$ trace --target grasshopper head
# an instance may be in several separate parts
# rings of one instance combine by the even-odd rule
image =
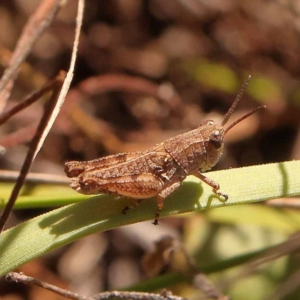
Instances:
[[[202,172],[204,172],[212,168],[218,161],[222,153],[224,144],[225,131],[223,126],[215,123],[214,121],[210,120],[209,120],[204,123],[205,132],[203,132],[203,135],[206,136],[205,143],[206,156],[206,160],[202,166],[200,168]]]

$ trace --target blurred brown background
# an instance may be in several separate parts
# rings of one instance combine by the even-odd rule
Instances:
[[[149,0],[89,0],[86,4],[83,28],[72,87],[61,113],[46,141],[31,170],[40,172],[63,175],[63,163],[70,159],[86,160],[113,153],[146,149],[172,136],[196,128],[204,119],[212,119],[220,122],[239,90],[246,77],[251,73],[252,79],[246,93],[231,119],[236,118],[263,103],[268,107],[240,124],[228,134],[226,148],[220,162],[214,169],[220,169],[296,159],[300,158],[299,112],[300,108],[300,1],[234,0],[173,0],[169,1]],[[61,285],[69,283],[72,288],[88,294],[107,289],[126,287],[146,277],[137,262],[148,245],[146,241],[138,242],[127,232],[117,231],[88,238],[25,267],[24,271]],[[57,74],[61,69],[68,69],[74,34],[74,28],[77,6],[76,1],[68,1],[47,30],[34,46],[17,79],[7,109]],[[36,103],[24,111],[0,128],[0,143],[6,150],[6,154],[0,157],[0,169],[19,170],[36,125],[42,112],[42,103]],[[8,60],[28,19],[41,1],[16,0],[0,2],[0,66],[2,72],[7,65]],[[40,299],[42,292],[53,299],[58,296],[40,290],[1,283],[0,290],[4,290],[3,299]],[[178,236],[184,236],[183,220],[167,220],[166,227]],[[91,267],[82,272],[82,265],[73,271],[71,267],[77,265],[67,260],[81,260],[83,256],[92,260]],[[39,212],[18,212],[17,216],[22,220]],[[89,251],[96,246],[97,252]],[[264,299],[251,297],[242,299]],[[156,233],[149,240],[154,241]]]

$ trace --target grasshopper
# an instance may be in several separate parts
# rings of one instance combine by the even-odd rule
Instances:
[[[226,114],[222,123],[218,124],[211,120],[204,121],[198,128],[176,136],[156,145],[149,150],[126,153],[120,153],[89,161],[69,161],[65,163],[65,171],[67,176],[71,178],[71,182],[70,186],[79,193],[90,194],[111,193],[117,195],[141,200],[156,196],[157,202],[157,210],[153,224],[157,225],[159,216],[163,206],[164,199],[178,189],[184,179],[189,175],[195,175],[207,184],[212,187],[212,191],[217,195],[227,200],[228,196],[219,191],[219,184],[201,174],[212,168],[218,162],[223,150],[225,136],[231,128],[257,111],[259,107],[246,114],[231,124],[225,130],[224,125],[226,124],[241,98],[250,80],[250,76],[243,85],[235,100]]]

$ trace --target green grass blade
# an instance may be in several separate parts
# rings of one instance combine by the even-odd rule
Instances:
[[[152,220],[155,214],[156,206],[155,199],[146,200],[137,207],[128,211],[126,215],[120,214],[123,208],[133,203],[131,199],[117,198],[107,195],[101,195],[81,202],[57,209],[23,223],[4,232],[0,237],[0,275],[3,275],[28,261],[40,256],[63,245],[67,244],[79,238],[95,232],[108,230],[120,226],[147,220]],[[213,172],[207,173],[207,176],[220,184],[221,191],[229,195],[228,202],[221,202],[212,192],[210,187],[203,183],[199,184],[199,180],[192,176],[187,178],[180,189],[167,199],[162,212],[162,216],[174,215],[185,212],[200,211],[208,208],[255,202],[282,197],[300,195],[300,182],[299,177],[300,161],[286,162]]]
[[[14,207],[16,209],[54,207],[58,207],[78,202],[89,198],[91,196],[80,194],[72,190],[68,185],[46,184],[26,183],[23,187],[16,203]],[[10,194],[13,188],[13,183],[4,182],[6,183],[1,183],[0,196],[0,209],[3,209]]]

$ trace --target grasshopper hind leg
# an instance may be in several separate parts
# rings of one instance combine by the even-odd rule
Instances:
[[[157,199],[157,209],[154,222],[153,223],[154,225],[158,225],[159,224],[158,220],[160,216],[160,211],[161,211],[163,207],[163,203],[164,199],[170,195],[176,190],[179,188],[180,184],[179,180],[168,187],[164,189],[158,194]]]

